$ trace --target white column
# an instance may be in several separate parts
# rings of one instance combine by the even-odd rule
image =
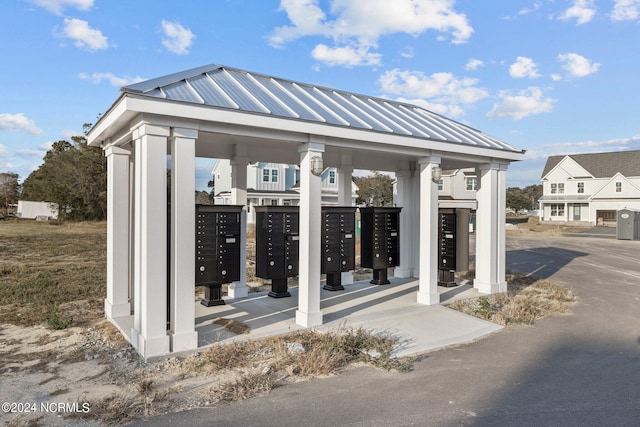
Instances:
[[[174,352],[198,348],[198,337],[195,328],[195,177],[195,141],[199,133],[196,129],[173,128],[171,134],[171,220],[170,297],[170,325],[171,351]]]
[[[419,254],[420,258],[419,265],[420,270],[419,287],[417,298],[417,303],[428,305],[439,304],[440,300],[439,294],[437,289],[438,273],[437,265],[438,255],[437,221],[438,217],[438,194],[437,185],[432,178],[432,169],[439,166],[441,159],[437,155],[419,159],[420,171],[420,193],[419,204],[420,208],[419,215],[420,228],[419,241]]]
[[[132,333],[132,343],[138,352],[145,358],[161,355],[169,353],[170,344],[166,329],[167,323],[167,207],[166,184],[167,142],[170,128],[145,124],[134,130],[136,182],[136,208],[134,254],[135,299],[134,326]]]
[[[228,288],[228,295],[232,298],[243,298],[248,296],[248,287],[246,281],[246,241],[247,219],[247,171],[248,161],[247,157],[241,156],[236,156],[231,161],[231,204],[244,206],[241,212],[240,225],[240,280],[231,283]],[[241,147],[236,147],[237,151]]]
[[[395,205],[402,208],[400,215],[400,265],[395,268],[394,273],[395,277],[405,278],[414,277],[413,239],[416,233],[414,224],[413,209],[413,205],[416,198],[413,193],[413,171],[409,170],[396,171],[396,184]]]
[[[480,187],[477,193],[478,208],[477,212],[476,251],[476,272],[474,285],[480,292],[489,294],[507,291],[505,276],[505,237],[506,205],[505,201],[506,193],[506,172],[507,166],[496,163],[482,164],[479,169],[479,179]]]
[[[306,327],[322,325],[322,315],[320,308],[321,245],[319,243],[321,239],[321,177],[313,175],[311,171],[312,158],[317,157],[321,158],[324,151],[324,145],[317,143],[308,143],[300,148],[300,203],[299,226],[299,282],[298,309],[296,313],[296,324]]]
[[[131,308],[129,300],[130,244],[131,239],[129,223],[130,207],[129,203],[130,177],[129,173],[131,152],[121,148],[112,146],[105,150],[107,161],[107,295],[105,301],[105,314],[108,319],[112,319],[131,315]]]
[[[352,191],[352,182],[353,168],[351,162],[351,155],[342,155],[342,165],[337,170],[336,176],[338,187],[338,206],[353,206]],[[341,285],[348,285],[353,284],[354,280],[352,271],[341,272]]]

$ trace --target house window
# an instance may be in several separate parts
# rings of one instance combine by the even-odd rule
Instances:
[[[329,183],[331,184],[335,184],[336,182],[336,172],[334,171],[329,171]]]
[[[273,206],[277,206],[278,204],[278,200],[276,199],[271,199],[271,205]]]
[[[616,182],[615,185],[615,192],[617,193],[621,193],[622,191],[622,182]]]
[[[268,182],[277,183],[278,181],[278,169],[270,169],[264,168],[262,174],[262,182]]]
[[[564,183],[551,183],[551,194],[564,194]]]
[[[578,182],[577,185],[577,193],[579,194],[583,194],[584,192],[584,182]]]
[[[467,177],[466,180],[466,190],[469,191],[476,191],[477,189],[477,178],[475,177]]]
[[[443,189],[443,180],[441,179],[437,181],[437,187],[438,191],[442,191]]]
[[[551,204],[550,207],[551,212],[550,213],[552,217],[564,217],[565,213],[564,208],[564,204]]]

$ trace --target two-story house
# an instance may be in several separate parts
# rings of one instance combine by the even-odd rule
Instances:
[[[587,222],[594,225],[598,224],[615,223],[617,210],[625,208],[632,209],[640,209],[640,151],[623,151],[619,152],[582,154],[549,157],[542,173],[543,195],[540,201],[540,221]]]
[[[261,162],[247,165],[247,222],[255,222],[255,215],[254,206],[268,205],[291,206],[299,205],[300,194],[299,189],[299,167],[295,165]],[[212,177],[214,184],[214,204],[231,204],[231,165],[229,159],[218,159],[212,170]],[[322,205],[338,205],[338,184],[339,176],[336,169],[328,167],[321,173],[322,183]],[[357,185],[352,182],[352,198],[351,205],[355,205],[355,201],[357,197]]]
[[[443,170],[441,179],[438,183],[438,200],[439,208],[451,208],[468,209],[474,212],[477,208],[476,193],[478,186],[477,173],[475,169],[457,169],[453,170]]]

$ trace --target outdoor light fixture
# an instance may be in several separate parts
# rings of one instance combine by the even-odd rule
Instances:
[[[313,156],[311,159],[311,173],[316,176],[320,176],[323,170],[323,158],[319,156]]]
[[[432,169],[432,180],[435,184],[436,183],[441,179],[442,175],[442,169],[438,166],[434,166]]]

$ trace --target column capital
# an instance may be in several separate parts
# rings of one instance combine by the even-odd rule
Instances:
[[[314,142],[308,142],[310,143],[303,144],[298,148],[299,153],[311,152],[320,153],[320,154],[324,152],[325,150],[325,145],[324,143]]]
[[[437,155],[430,155],[432,156],[427,156],[419,158],[418,160],[418,164],[440,164],[441,162],[441,156]]]
[[[133,140],[138,139],[146,135],[152,135],[164,137],[169,137],[171,134],[171,128],[167,126],[163,126],[146,123],[142,123],[137,127],[132,130]]]
[[[170,130],[170,137],[175,138],[181,138],[194,139],[198,138],[198,129],[179,127],[172,127]]]
[[[483,163],[478,165],[478,169],[481,171],[494,170],[502,171],[506,171],[508,168],[508,164],[504,163],[495,162],[492,162],[488,163]]]
[[[132,154],[131,151],[117,146],[109,146],[104,149],[105,156],[108,157],[112,155],[124,155],[129,156]]]
[[[233,166],[247,166],[249,162],[248,157],[242,156],[237,156],[230,159],[230,165]]]

